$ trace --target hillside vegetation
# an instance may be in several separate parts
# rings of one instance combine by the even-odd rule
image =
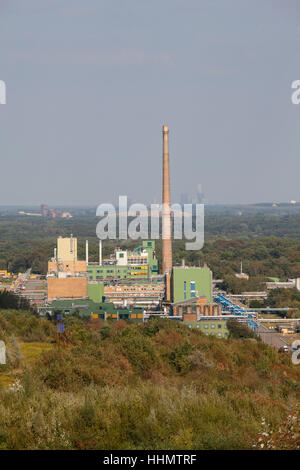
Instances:
[[[300,367],[291,364],[290,358],[253,339],[219,339],[206,336],[179,323],[165,320],[154,320],[144,324],[86,322],[69,318],[66,323],[69,339],[67,347],[58,347],[53,344],[55,329],[51,322],[20,313],[2,312],[0,316],[0,339],[8,340],[8,349],[18,350],[16,343],[40,342],[38,354],[29,361],[20,356],[18,361],[0,367],[15,374],[14,384],[0,388],[0,449],[210,449],[299,448],[299,413]],[[13,359],[17,355],[7,351]]]

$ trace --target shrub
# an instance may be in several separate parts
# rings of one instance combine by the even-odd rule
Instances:
[[[227,327],[230,333],[230,336],[234,338],[255,338],[256,336],[254,332],[244,323],[242,323],[235,319],[231,319],[227,321]]]
[[[191,362],[189,359],[189,357],[193,351],[193,346],[187,341],[186,340],[183,344],[177,347],[171,352],[170,357],[170,362],[175,368],[177,372],[186,373],[191,367]]]
[[[139,374],[143,374],[151,369],[157,361],[157,359],[153,345],[149,337],[143,335],[142,328],[139,328],[139,325],[135,325],[124,328],[121,333],[116,340],[118,341],[121,346],[125,356],[129,362],[132,366],[134,371]]]

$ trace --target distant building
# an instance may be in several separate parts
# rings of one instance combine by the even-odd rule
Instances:
[[[299,290],[297,286],[299,286],[299,282],[297,283],[298,280],[292,279],[285,281],[276,281],[266,282],[266,285],[267,289],[272,290],[270,289],[285,288],[293,288],[297,287],[298,291]]]
[[[276,329],[279,333],[284,335],[285,334],[294,334],[295,330],[294,326],[287,324],[283,325],[276,325]]]
[[[201,204],[204,202],[204,193],[202,188],[202,184],[198,184],[197,189],[197,202]]]
[[[42,204],[41,207],[41,214],[43,217],[47,217],[49,212],[48,206],[46,204]]]
[[[47,205],[46,204],[42,204],[41,207],[41,213],[38,215],[41,215],[43,217],[50,217],[54,218],[58,217],[67,218],[71,218],[72,216],[70,213],[70,212],[65,211],[63,212],[60,210],[49,209]]]

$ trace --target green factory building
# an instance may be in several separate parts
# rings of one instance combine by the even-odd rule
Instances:
[[[43,316],[47,314],[52,316],[55,311],[61,311],[65,316],[76,315],[82,318],[89,318],[115,321],[120,320],[125,320],[137,322],[143,322],[144,318],[143,309],[139,308],[125,309],[127,308],[115,308],[114,303],[104,302],[97,303],[88,299],[80,299],[78,300],[53,300],[49,306],[40,309],[40,315]]]
[[[88,291],[88,295],[89,299],[96,303],[100,303],[103,301],[104,293],[104,286],[103,282],[89,282],[87,287]]]
[[[87,272],[88,280],[93,281],[127,280],[149,279],[153,275],[157,275],[159,270],[158,265],[158,261],[155,254],[155,242],[153,241],[143,240],[141,245],[136,248],[132,251],[116,249],[113,259],[108,260],[102,265],[90,263],[87,267]]]
[[[182,266],[178,267],[173,267],[171,278],[171,289],[172,303],[180,302],[197,297],[206,297],[208,303],[212,303],[212,272],[207,266],[201,267],[195,267]]]
[[[198,321],[185,321],[182,323],[190,328],[196,329],[200,331],[206,335],[211,335],[215,336],[219,338],[228,338],[229,334],[229,331],[227,327],[227,321],[222,319],[216,319],[212,317],[208,319],[201,319]]]

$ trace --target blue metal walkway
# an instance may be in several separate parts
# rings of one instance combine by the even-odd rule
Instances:
[[[242,316],[248,319],[248,325],[256,334],[258,329],[258,325],[253,314],[244,308],[236,304],[234,304],[228,299],[224,296],[219,293],[217,293],[214,297],[214,301],[220,304],[228,311],[237,316]]]

